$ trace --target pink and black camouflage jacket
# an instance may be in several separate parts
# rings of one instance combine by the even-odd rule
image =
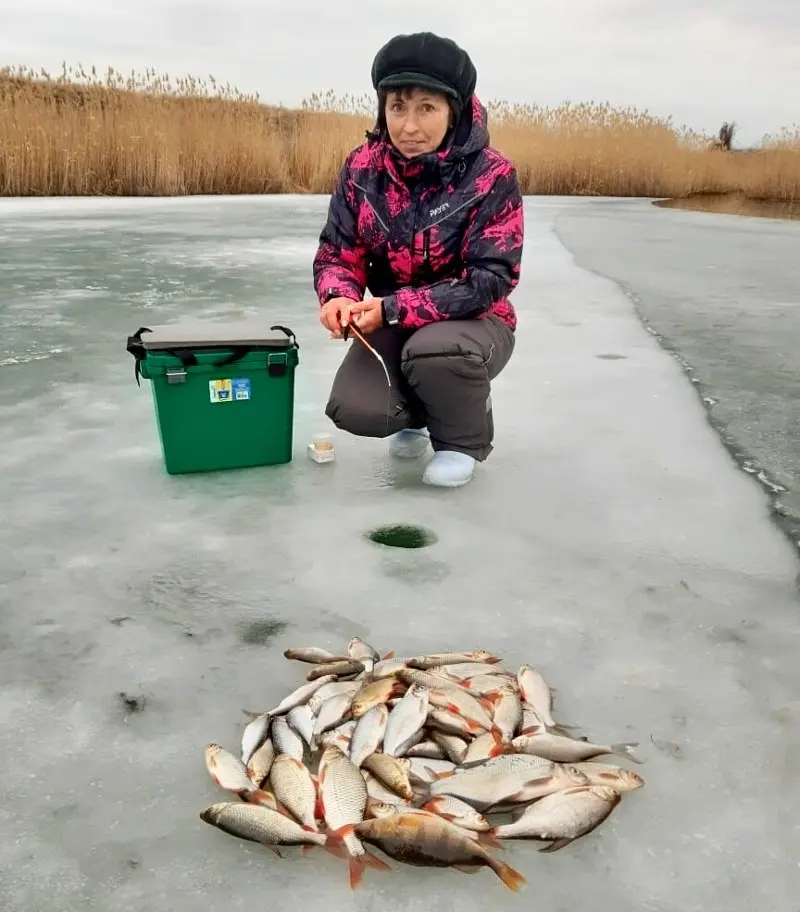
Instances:
[[[411,160],[401,158],[384,134],[372,133],[366,142],[348,154],[335,187],[313,265],[314,286],[321,305],[336,296],[362,301],[366,289],[382,299],[386,323],[412,330],[440,320],[479,318],[492,314],[503,320],[514,331],[518,317],[508,297],[519,281],[524,235],[523,202],[515,168],[510,161],[489,145],[486,109],[475,96],[459,123],[454,140],[447,149]]]

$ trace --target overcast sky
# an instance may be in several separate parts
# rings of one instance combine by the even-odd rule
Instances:
[[[763,134],[800,121],[800,4],[795,0],[403,0],[384,4],[378,0],[51,0],[0,0],[0,66],[21,64],[58,70],[62,61],[125,71],[149,66],[173,76],[188,73],[230,82],[245,91],[258,91],[263,101],[295,104],[315,90],[357,94],[371,92],[370,67],[375,52],[393,33],[428,30],[453,37],[468,49],[478,69],[478,96],[546,105],[593,100],[636,106],[659,115],[672,115],[676,123],[715,132],[725,119],[738,122],[738,145],[759,141]]]

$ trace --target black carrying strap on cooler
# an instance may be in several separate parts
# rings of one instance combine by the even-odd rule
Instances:
[[[142,332],[151,332],[152,330],[146,327],[140,327],[134,334],[128,337],[126,349],[135,359],[135,365],[134,370],[137,386],[140,386],[140,364],[147,353],[141,339]]]
[[[128,337],[126,349],[135,359],[135,378],[138,386],[140,386],[140,365],[147,353],[141,338],[141,333],[153,331],[146,327],[140,327],[133,335]],[[222,367],[236,362],[254,349],[261,346],[240,345],[234,347],[230,353],[218,361],[213,362],[212,367]],[[162,349],[161,350],[176,357],[185,368],[199,363],[191,349]],[[293,347],[299,350],[299,345],[296,336],[292,330],[282,325],[275,325],[270,327],[270,331],[281,331],[289,338]]]
[[[126,349],[135,359],[135,378],[137,383],[140,387],[140,382],[139,378],[141,374],[140,365],[146,354],[146,350],[140,336],[144,332],[149,332],[153,331],[146,327],[141,327],[138,331],[128,338]],[[199,363],[192,351],[187,349],[164,349],[163,351],[179,359],[184,367],[188,367]],[[238,357],[243,356],[239,353]]]

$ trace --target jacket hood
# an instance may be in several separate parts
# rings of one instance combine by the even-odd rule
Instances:
[[[375,167],[386,167],[396,179],[431,176],[436,172],[445,183],[451,183],[457,171],[465,171],[466,159],[483,150],[490,143],[487,109],[474,93],[453,128],[449,131],[440,149],[411,159],[405,159],[391,143],[386,126],[378,119],[372,131],[367,133],[368,144],[373,154],[372,159]]]

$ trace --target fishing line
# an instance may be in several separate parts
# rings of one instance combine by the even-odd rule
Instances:
[[[384,359],[378,351],[372,346],[354,323],[350,322],[344,327],[343,336],[345,340],[351,330],[355,337],[368,349],[381,365],[387,381],[387,393],[386,404],[384,410],[386,418],[385,431],[384,436],[389,436],[391,415],[390,410],[393,388],[390,374]]]

